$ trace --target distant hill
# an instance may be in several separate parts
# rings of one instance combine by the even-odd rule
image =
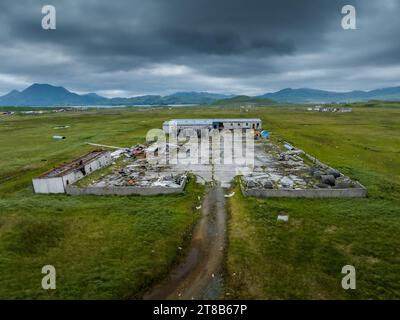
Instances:
[[[0,105],[5,106],[36,106],[59,105],[79,105],[100,104],[105,103],[108,99],[101,97],[96,94],[79,95],[71,92],[62,87],[58,87],[45,84],[34,84],[20,92],[16,90],[11,91],[10,93],[0,97]]]
[[[115,98],[109,99],[109,100],[108,104],[113,105],[162,105],[164,104],[162,96],[156,95],[144,95],[146,96],[141,96],[129,98]]]
[[[315,103],[348,102],[358,102],[374,100],[393,101],[400,101],[400,87],[390,87],[388,88],[379,89],[368,91],[360,91],[338,92],[310,89],[306,88],[296,89],[287,88],[276,92],[264,94],[258,97],[271,99],[278,102],[301,103]]]
[[[244,95],[241,95],[230,98],[223,99],[213,102],[214,105],[247,105],[245,104],[254,105],[269,105],[274,103],[276,102],[272,100],[267,98],[257,97],[252,97]]]
[[[216,94],[204,92],[179,92],[169,95],[165,96],[153,95],[148,95],[129,98],[116,98],[110,99],[109,104],[114,105],[167,105],[190,104],[209,104],[217,100],[230,97],[229,95]]]
[[[167,104],[208,104],[213,102],[219,99],[223,99],[233,97],[230,95],[217,94],[205,92],[178,92],[173,94],[172,94],[163,98]]]
[[[388,101],[400,101],[400,87],[392,87],[366,91],[335,92],[305,88],[297,89],[288,88],[278,91],[254,97],[239,95],[238,96],[217,94],[205,92],[178,92],[167,96],[153,95],[148,95],[126,98],[108,98],[100,96],[94,93],[80,95],[69,91],[63,87],[59,87],[46,84],[34,84],[22,91],[14,90],[5,95],[0,97],[0,106],[67,106],[76,105],[80,106],[101,105],[162,105],[191,104],[236,105],[241,104],[264,105],[275,103],[339,103],[362,102],[375,100]]]
[[[180,104],[208,104],[220,99],[232,97],[228,95],[216,94],[204,92],[179,92],[166,96],[152,95],[148,95],[129,98],[106,98],[93,93],[81,95],[71,92],[62,87],[53,86],[48,84],[34,84],[22,91],[14,90],[7,94],[0,97],[0,106],[59,106],[78,105],[82,106],[95,105],[157,105]]]

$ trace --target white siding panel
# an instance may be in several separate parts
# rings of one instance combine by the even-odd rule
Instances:
[[[33,180],[33,185],[35,193],[64,193],[65,191],[62,179],[61,177],[53,177],[55,178],[34,179]]]

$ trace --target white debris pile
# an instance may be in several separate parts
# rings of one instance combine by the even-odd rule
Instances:
[[[113,159],[117,159],[121,157],[122,155],[127,153],[127,149],[119,149],[111,153],[111,156]]]
[[[340,188],[344,189],[353,187],[354,183],[348,177],[344,176],[337,170],[331,168],[311,158],[301,150],[294,147],[288,143],[284,143],[283,151],[275,144],[269,143],[255,145],[255,165],[252,171],[242,173],[242,182],[247,189],[308,189],[331,188]],[[310,165],[303,160],[308,157],[314,163]]]
[[[145,146],[141,144],[136,144],[138,145],[133,146],[130,148],[121,148],[111,153],[111,157],[114,159],[118,159],[123,155],[127,157],[132,157],[143,158],[145,154],[146,148]]]
[[[180,174],[174,175],[174,174],[159,172],[146,166],[141,165],[137,166],[133,165],[130,165],[115,172],[105,177],[100,181],[94,184],[96,186],[126,186],[149,187],[162,187],[175,188],[180,187],[186,175]]]
[[[134,149],[120,149],[114,152],[114,157],[120,157],[127,154],[127,158],[122,161],[126,162],[124,167],[117,169],[112,173],[101,178],[100,181],[93,182],[91,185],[97,187],[110,187],[115,186],[120,187],[124,186],[147,187],[156,187],[177,188],[181,186],[186,176],[186,174],[182,172],[178,173],[165,171],[165,168],[149,164],[146,159],[138,158],[136,157],[145,152],[145,148],[137,147]],[[133,156],[132,150],[137,150],[137,155]]]

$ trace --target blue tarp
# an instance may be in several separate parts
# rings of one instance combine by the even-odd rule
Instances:
[[[269,137],[269,132],[265,130],[261,131],[261,134],[260,134],[263,139],[268,139]]]

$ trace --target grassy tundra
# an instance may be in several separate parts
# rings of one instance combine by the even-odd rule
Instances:
[[[148,129],[161,127],[163,121],[171,118],[242,117],[260,117],[274,138],[285,139],[363,183],[369,189],[369,198],[353,200],[318,200],[284,199],[264,200],[242,197],[239,192],[230,199],[226,272],[226,293],[232,298],[400,298],[400,158],[400,108],[360,105],[350,114],[311,113],[303,107],[258,107],[247,110],[227,107],[137,109],[105,109],[54,114],[5,116],[0,118],[0,265],[0,298],[44,299],[137,298],[155,281],[165,275],[179,255],[178,247],[184,246],[197,217],[193,210],[203,189],[191,182],[184,194],[152,197],[70,197],[62,195],[35,195],[32,190],[31,179],[63,161],[70,160],[93,148],[84,143],[91,142],[125,147],[144,141]],[[357,290],[349,292],[340,288],[341,266],[352,263],[357,268]],[[41,266],[52,263],[57,269],[57,290],[48,292],[41,289]],[[290,214],[289,223],[277,223],[276,216],[281,210]],[[51,135],[66,135],[66,140],[52,140]],[[55,126],[70,125],[67,129],[54,130]]]
[[[227,293],[234,298],[281,299],[400,299],[400,109],[356,108],[353,114],[313,113],[294,110],[283,112],[276,110],[265,111],[263,121],[273,132],[272,138],[287,140],[323,161],[364,184],[370,193],[367,199],[266,199],[245,198],[238,191],[236,196],[230,199],[229,247],[227,266]],[[346,290],[341,288],[342,267],[349,264],[356,267],[357,290]],[[282,212],[289,214],[289,220],[286,224],[277,220],[277,215]]]

